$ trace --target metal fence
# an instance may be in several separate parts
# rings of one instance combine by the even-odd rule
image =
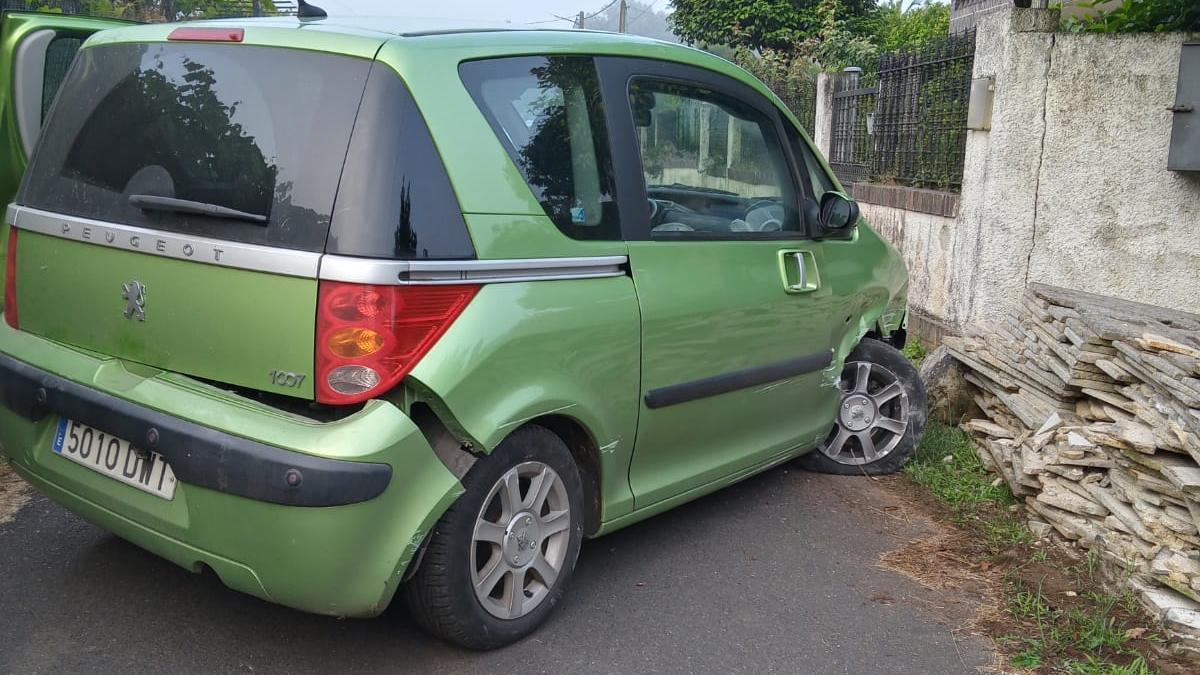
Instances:
[[[816,115],[816,77],[802,76],[794,76],[779,82],[767,82],[772,89],[792,112],[810,135],[812,134]]]
[[[875,109],[879,87],[873,83],[874,75],[863,75],[860,68],[852,68],[835,77],[831,126],[829,161],[831,167],[842,183],[848,184],[870,180],[874,154],[873,139]]]
[[[871,180],[955,191],[961,188],[966,135],[966,123],[976,34],[973,29],[930,42],[917,49],[881,55],[876,73],[867,77],[850,71],[838,76],[834,94],[830,163],[844,184]]]
[[[0,11],[46,11],[69,14],[83,14],[85,3],[78,0],[0,0]]]
[[[748,67],[771,89],[797,118],[807,132],[812,136],[816,113],[816,77],[814,73],[795,72],[784,75],[775,75],[753,68],[753,64],[742,63]]]

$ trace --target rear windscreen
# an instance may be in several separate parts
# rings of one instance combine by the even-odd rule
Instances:
[[[102,46],[81,50],[50,113],[40,144],[29,166],[18,201],[27,206],[82,217],[208,237],[310,251],[323,251],[349,140],[372,62],[355,58],[286,49],[233,45],[145,43]],[[186,212],[199,209],[224,214],[215,216]]]

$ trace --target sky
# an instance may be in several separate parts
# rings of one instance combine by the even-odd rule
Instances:
[[[499,22],[510,22],[514,24],[528,24],[536,22],[545,27],[570,27],[572,22],[559,20],[555,16],[572,17],[582,10],[590,14],[604,7],[607,0],[435,0],[311,0],[312,4],[323,7],[331,16],[342,15],[380,15],[448,19],[464,19],[490,23]],[[666,9],[669,5],[668,0],[659,0],[655,4],[655,9]]]

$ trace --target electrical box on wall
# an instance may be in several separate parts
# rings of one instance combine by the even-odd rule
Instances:
[[[1200,42],[1189,42],[1182,45],[1175,102],[1169,109],[1173,114],[1172,132],[1168,157],[1168,169],[1178,171],[1200,171]]]
[[[991,126],[995,91],[994,77],[989,76],[981,78],[976,78],[971,81],[966,125],[968,129],[985,131],[990,130]]]

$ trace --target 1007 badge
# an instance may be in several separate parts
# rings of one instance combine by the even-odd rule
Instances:
[[[61,456],[118,481],[168,500],[173,499],[177,483],[174,473],[163,457],[159,454],[134,448],[129,442],[75,421],[64,418],[59,422],[53,445],[53,451]]]

